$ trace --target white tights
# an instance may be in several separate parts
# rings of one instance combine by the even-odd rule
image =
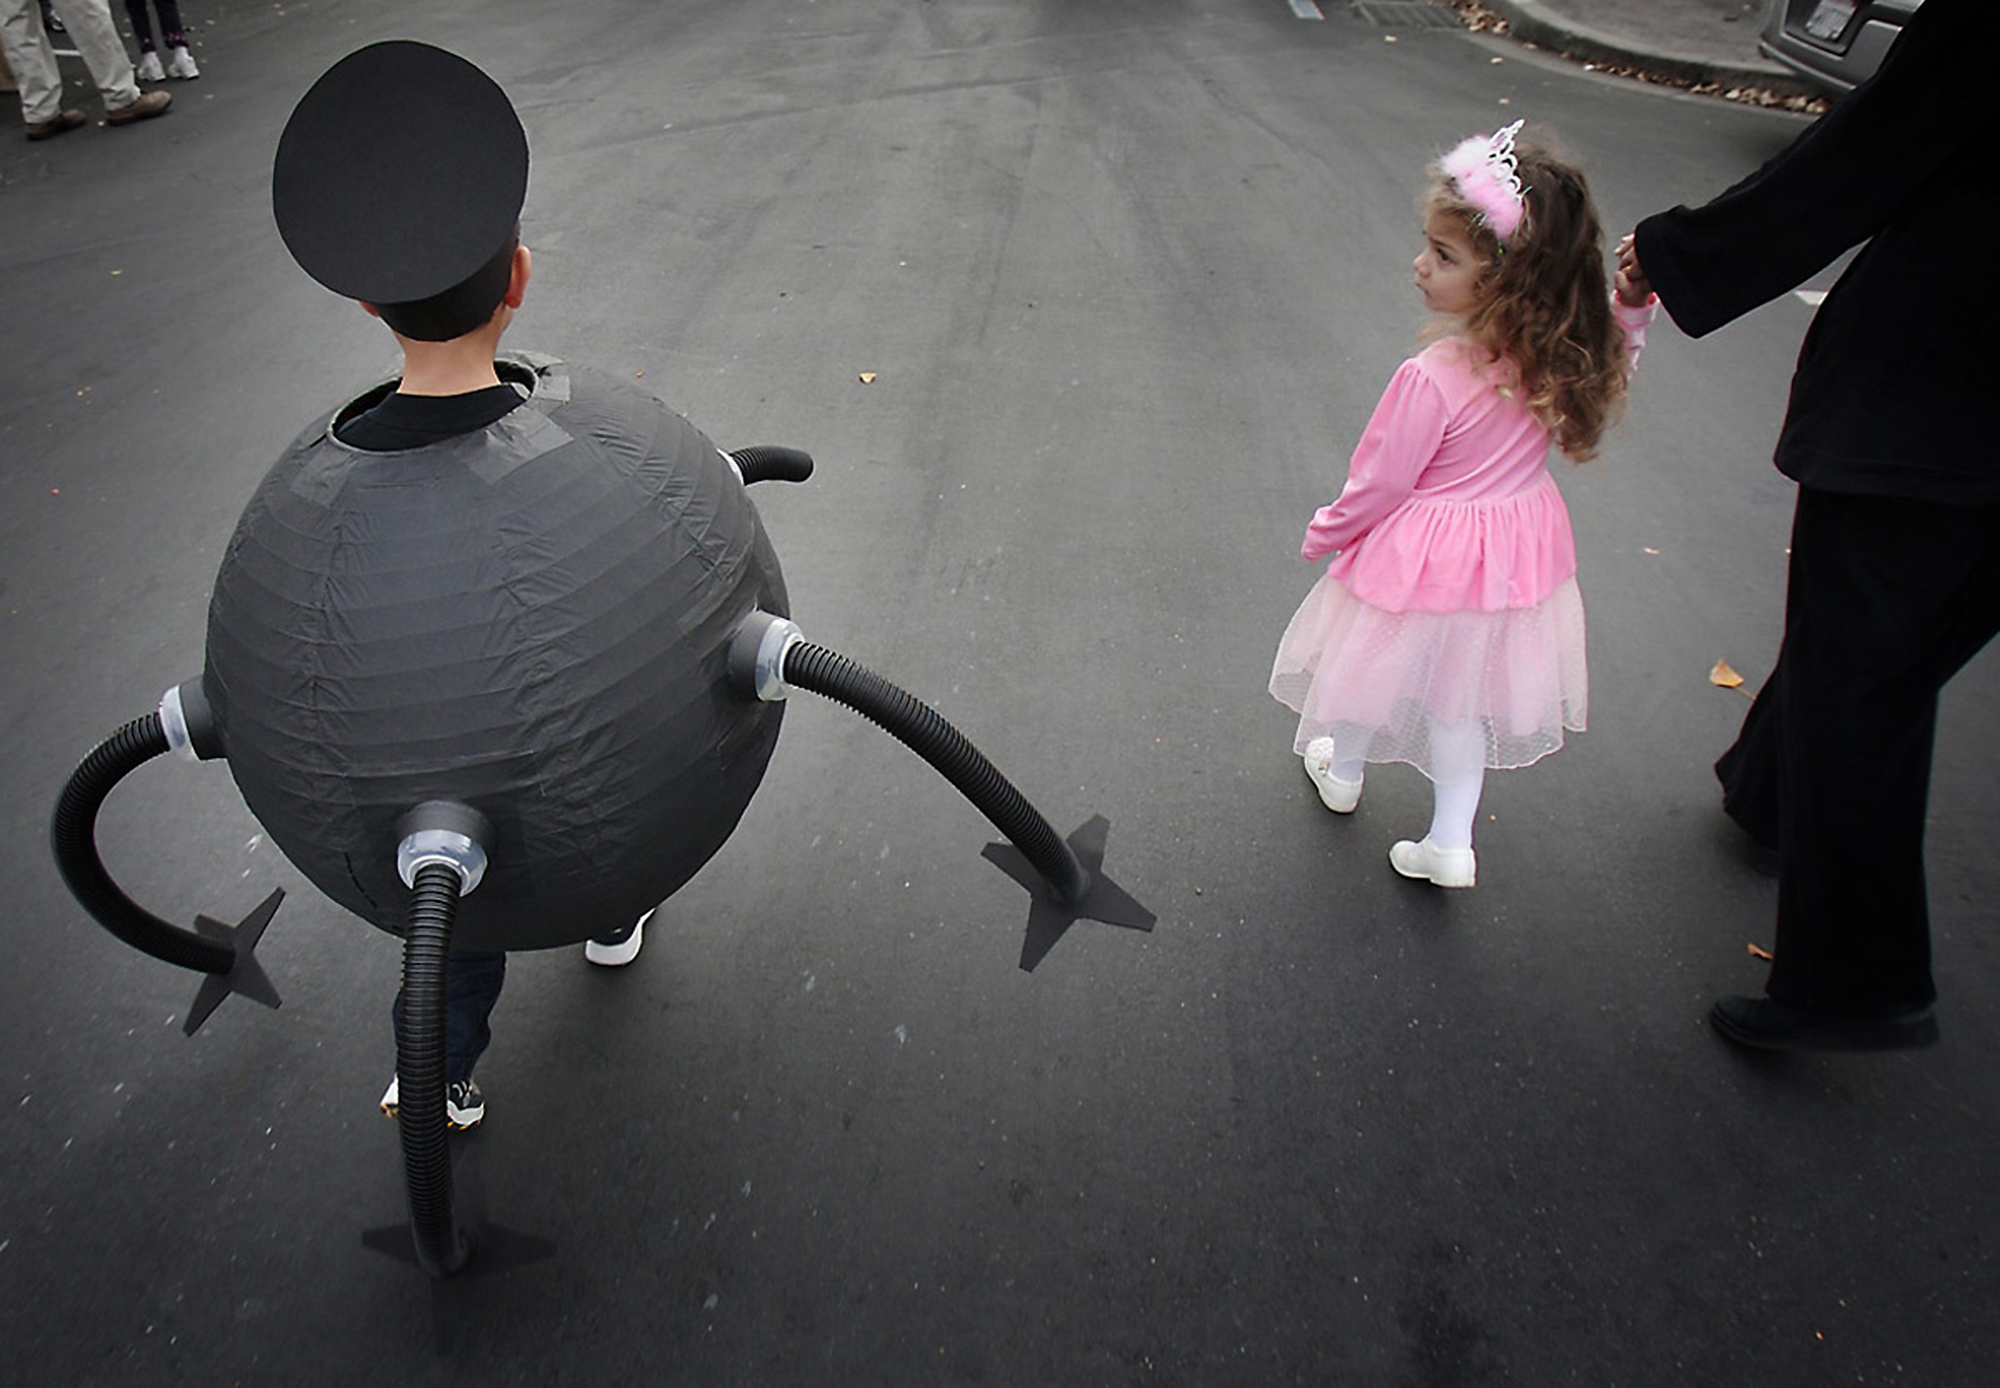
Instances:
[[[1432,721],[1429,727],[1435,811],[1427,837],[1434,846],[1443,849],[1470,849],[1472,844],[1473,829],[1483,790],[1486,755],[1484,727],[1477,721],[1449,724]],[[1365,761],[1357,759],[1332,763],[1332,776],[1349,783],[1363,780]]]
[[[1449,725],[1433,721],[1430,726],[1434,812],[1428,836],[1434,847],[1446,849],[1471,849],[1473,828],[1482,794],[1486,755],[1484,726],[1475,720]]]

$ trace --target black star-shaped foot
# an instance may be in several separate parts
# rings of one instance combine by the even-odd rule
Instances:
[[[1019,968],[1032,972],[1076,920],[1092,920],[1125,928],[1151,931],[1157,917],[1101,872],[1108,832],[1108,820],[1101,815],[1090,818],[1065,840],[1086,874],[1087,888],[1075,901],[1065,902],[1056,896],[1047,882],[1020,850],[1010,843],[988,843],[981,853],[1029,891],[1032,902]]]
[[[436,1352],[449,1357],[472,1335],[477,1335],[487,1302],[473,1290],[478,1283],[557,1256],[556,1242],[494,1224],[486,1218],[486,1199],[478,1158],[478,1133],[455,1136],[450,1161],[453,1225],[462,1260],[450,1268],[427,1268],[417,1253],[415,1233],[408,1221],[361,1232],[363,1246],[430,1273],[430,1298]]]
[[[191,1036],[229,994],[239,993],[274,1010],[281,1006],[280,996],[254,955],[254,950],[285,894],[282,888],[276,889],[235,926],[199,914],[194,922],[197,934],[233,948],[234,963],[228,974],[206,974],[183,1024],[184,1034]]]

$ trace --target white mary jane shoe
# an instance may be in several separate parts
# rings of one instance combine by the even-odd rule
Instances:
[[[1346,781],[1334,776],[1330,770],[1334,748],[1333,739],[1320,737],[1309,742],[1303,760],[1306,773],[1317,789],[1321,800],[1330,811],[1342,814],[1352,813],[1357,807],[1363,788],[1363,780]]]
[[[1421,841],[1397,841],[1390,850],[1389,859],[1394,870],[1408,878],[1426,880],[1439,887],[1468,889],[1476,883],[1476,857],[1473,849],[1440,849],[1427,838]]]

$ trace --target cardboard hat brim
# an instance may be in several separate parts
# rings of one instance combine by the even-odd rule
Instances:
[[[281,135],[272,175],[273,212],[283,241],[303,270],[322,285],[346,297],[378,304],[420,301],[451,290],[486,265],[512,238],[525,200],[528,169],[527,137],[505,93],[481,70],[461,57],[426,44],[399,40],[368,45],[333,65],[302,98]]]

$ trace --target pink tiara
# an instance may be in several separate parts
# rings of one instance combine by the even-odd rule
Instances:
[[[1481,218],[1503,244],[1512,237],[1519,227],[1524,211],[1524,191],[1519,177],[1514,143],[1525,122],[1520,119],[1494,133],[1490,138],[1475,135],[1464,140],[1441,161],[1441,167],[1457,187],[1459,194],[1480,213]]]

